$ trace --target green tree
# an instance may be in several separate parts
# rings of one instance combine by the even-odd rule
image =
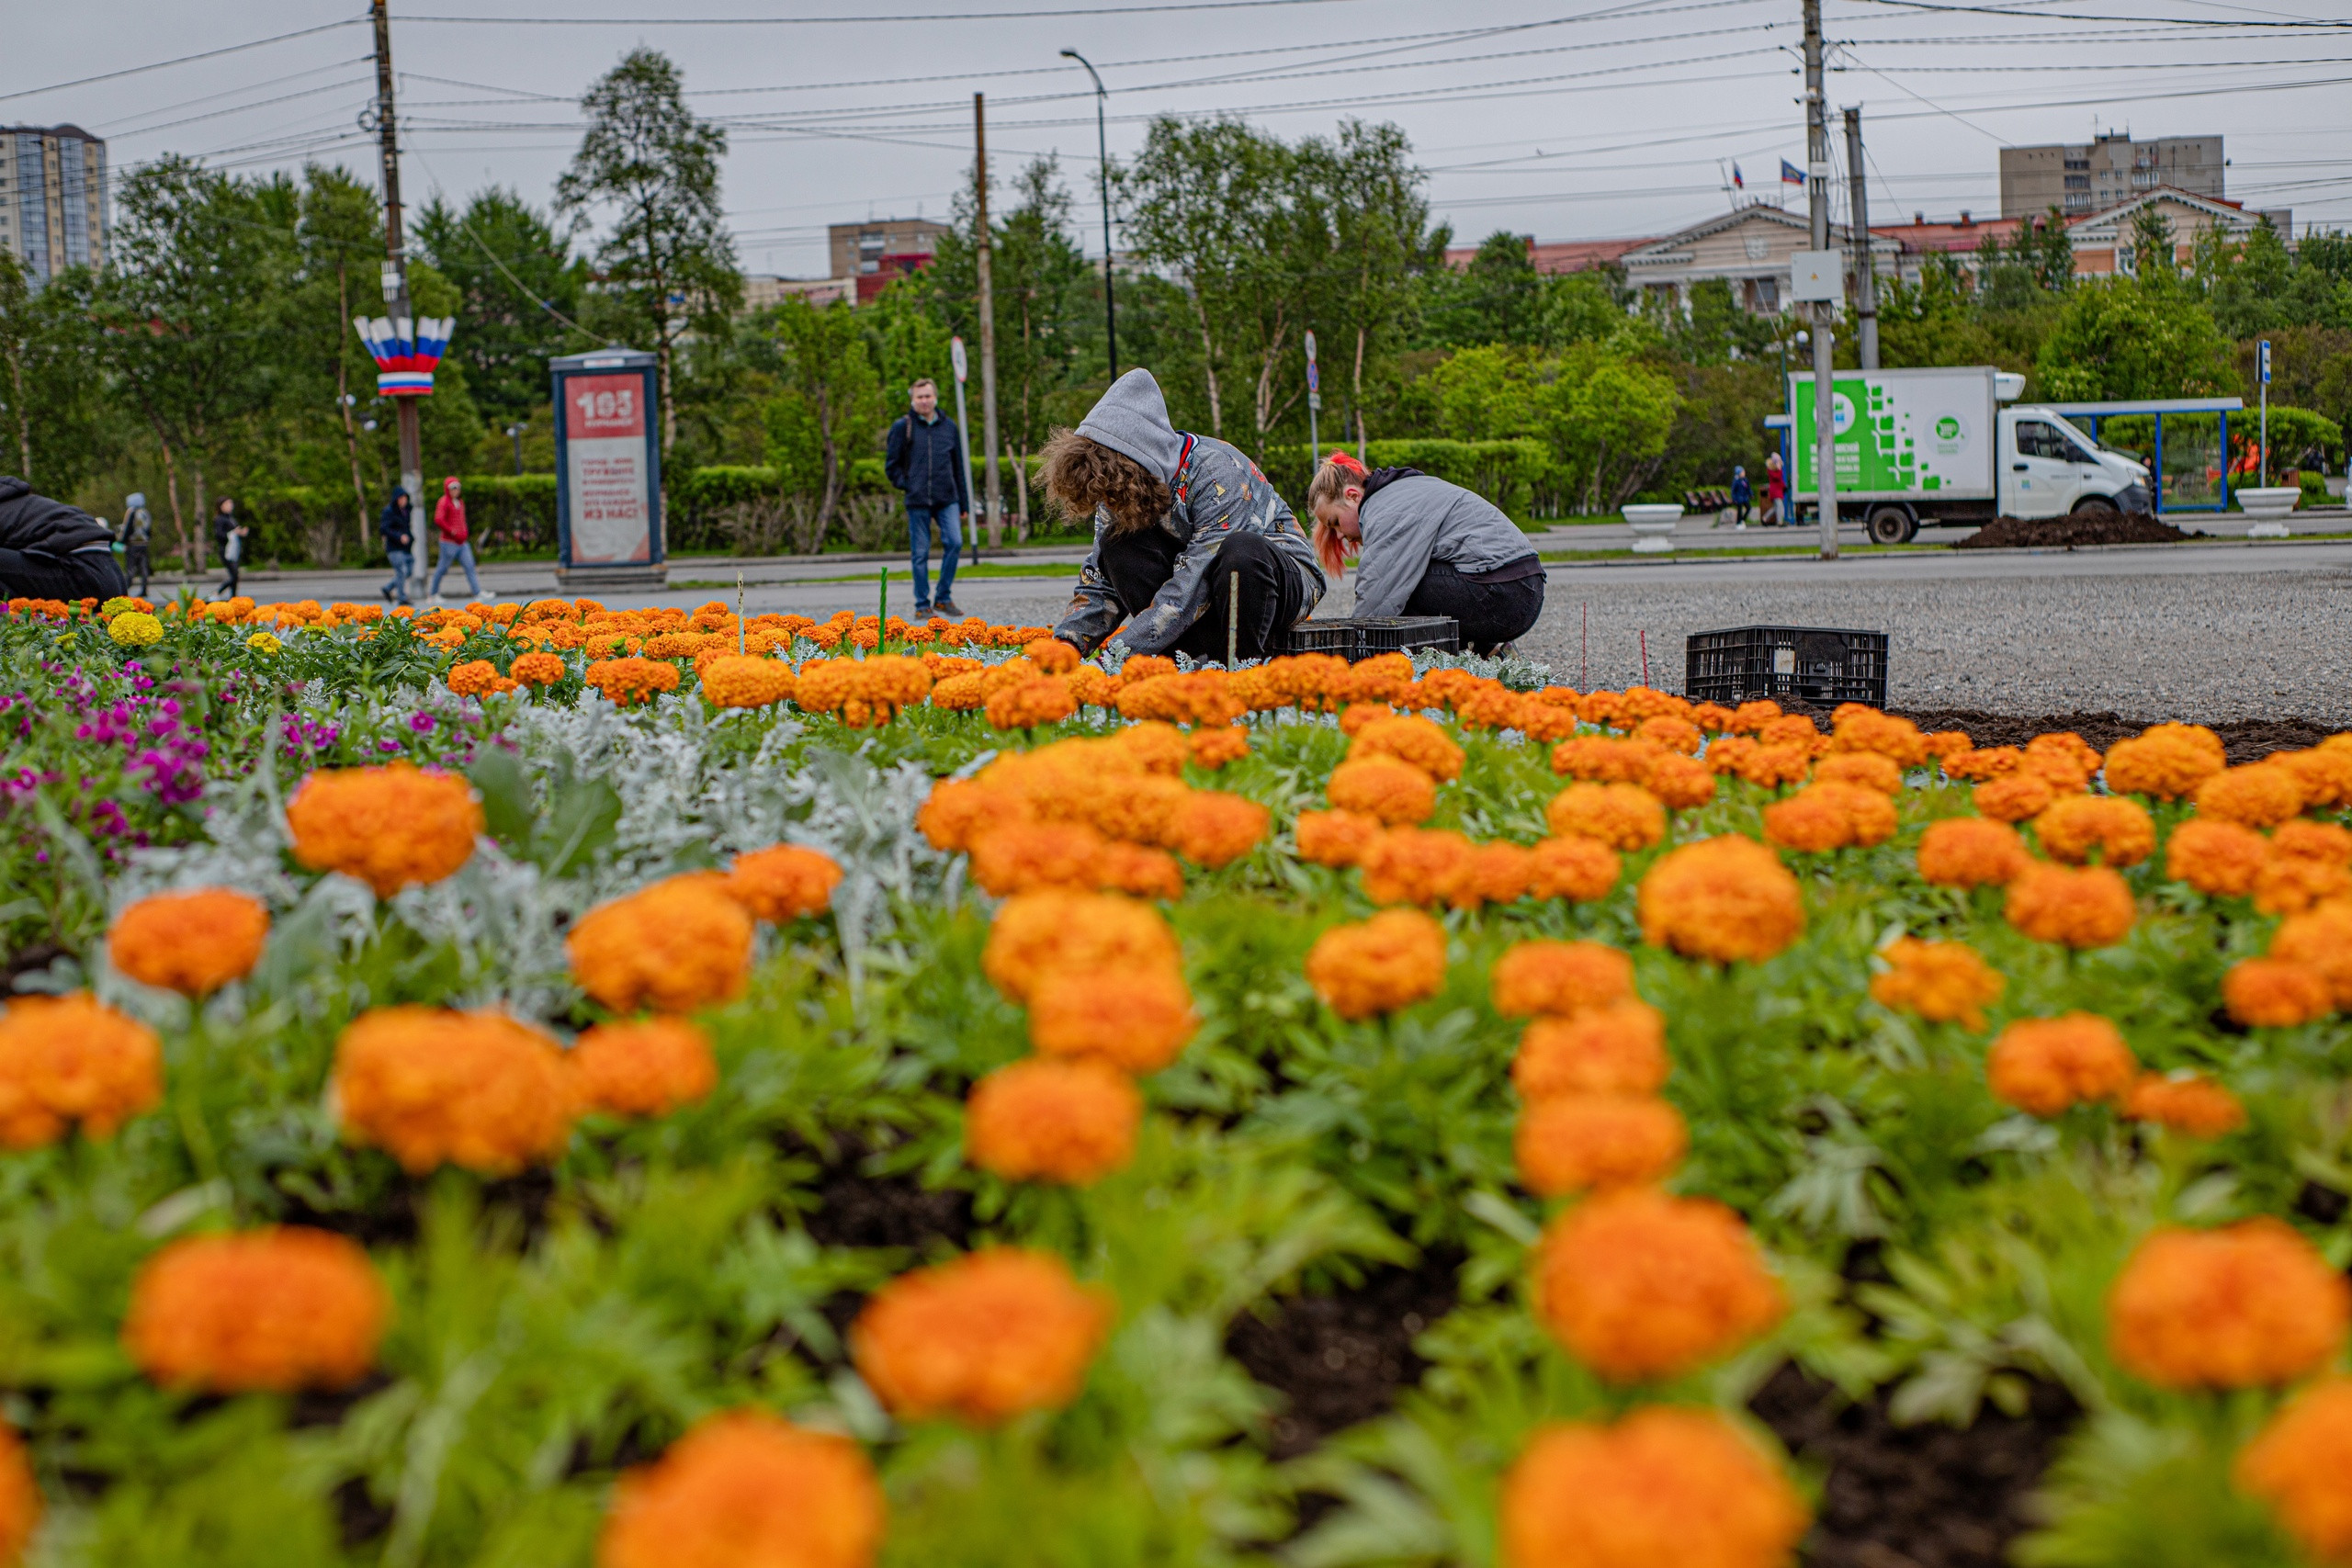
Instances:
[[[287,335],[284,341],[293,381],[291,415],[303,435],[316,437],[331,420],[354,497],[356,538],[367,546],[372,510],[363,468],[361,431],[356,411],[363,390],[372,384],[374,367],[352,325],[353,318],[372,302],[367,292],[381,252],[382,216],[374,189],[342,170],[309,166],[299,198],[294,233],[299,274],[281,301]]]
[[[103,379],[90,373],[95,340],[89,320],[89,297],[96,279],[85,269],[70,269],[54,276],[44,288],[35,288],[12,253],[0,250],[0,463],[51,493],[67,494],[97,468],[116,441]]]
[[[2042,395],[2067,400],[2174,398],[2214,394],[2230,383],[2229,346],[2204,304],[2165,281],[2122,276],[2080,283],[2070,294],[2041,347],[2036,367]]]
[[[741,278],[720,208],[718,162],[728,144],[725,129],[698,118],[684,103],[682,75],[665,55],[639,47],[589,89],[581,105],[591,124],[572,162],[557,185],[559,209],[584,226],[591,213],[609,209],[613,225],[594,254],[601,279],[592,322],[652,344],[662,384],[664,452],[676,437],[674,372],[680,340],[691,333],[722,338],[742,295]]]
[[[819,504],[812,535],[819,544],[825,537],[845,486],[849,462],[876,450],[883,422],[883,391],[854,311],[842,302],[818,308],[800,299],[786,299],[765,320],[786,386],[768,405],[768,425],[774,458],[789,491],[816,493]]]
[[[585,261],[572,255],[548,219],[515,192],[492,186],[475,193],[460,213],[435,197],[416,217],[415,231],[419,244],[438,271],[458,288],[461,298],[450,354],[465,365],[474,400],[492,418],[503,422],[527,417],[549,399],[548,358],[571,348],[594,345],[576,322],[588,274]]]
[[[1527,237],[1499,229],[1483,241],[1459,273],[1448,267],[1429,275],[1422,299],[1427,342],[1444,346],[1464,347],[1478,344],[1541,344],[1543,280],[1529,256]]]
[[[2174,226],[2153,201],[2132,213],[2132,240],[2128,255],[2120,258],[2121,269],[2153,287],[2178,282],[2181,276]]]

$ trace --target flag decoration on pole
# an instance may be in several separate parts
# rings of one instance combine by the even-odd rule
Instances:
[[[1806,173],[1785,159],[1781,160],[1780,170],[1780,179],[1782,184],[1804,185],[1806,181]]]
[[[1738,164],[1735,162],[1732,165],[1732,180],[1736,189],[1744,189],[1744,176]]]
[[[378,388],[380,395],[401,397],[425,397],[434,393],[433,374],[446,350],[453,327],[453,318],[376,318],[356,317],[354,325],[379,369]]]

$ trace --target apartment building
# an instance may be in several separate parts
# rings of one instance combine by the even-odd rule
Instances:
[[[2108,132],[2086,144],[2052,144],[2002,149],[1998,157],[2003,218],[2040,217],[2056,207],[2068,220],[2114,208],[2164,187],[2219,200],[2225,195],[2223,138],[2218,135],[2134,140],[2127,133]]]
[[[72,125],[53,127],[0,127],[0,246],[16,256],[36,288],[46,284],[56,273],[75,265],[103,266],[107,251],[108,209],[105,142]]]

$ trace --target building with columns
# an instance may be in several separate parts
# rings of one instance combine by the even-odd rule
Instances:
[[[34,288],[42,287],[58,273],[74,266],[103,267],[107,253],[108,215],[106,143],[74,126],[0,128],[0,247],[16,256]]]

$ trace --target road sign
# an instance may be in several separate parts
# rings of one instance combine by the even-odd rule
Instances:
[[[2258,344],[2258,381],[2267,386],[2271,380],[2271,344],[2268,340],[2259,340]]]
[[[1322,400],[1318,391],[1310,391],[1308,397],[1308,404],[1310,411],[1319,412],[1322,405]]]
[[[1315,365],[1317,355],[1316,334],[1310,330],[1305,333],[1305,349],[1306,358],[1310,366]]]
[[[960,336],[951,337],[951,357],[954,378],[959,385],[965,382],[967,377],[967,361],[965,344]]]

